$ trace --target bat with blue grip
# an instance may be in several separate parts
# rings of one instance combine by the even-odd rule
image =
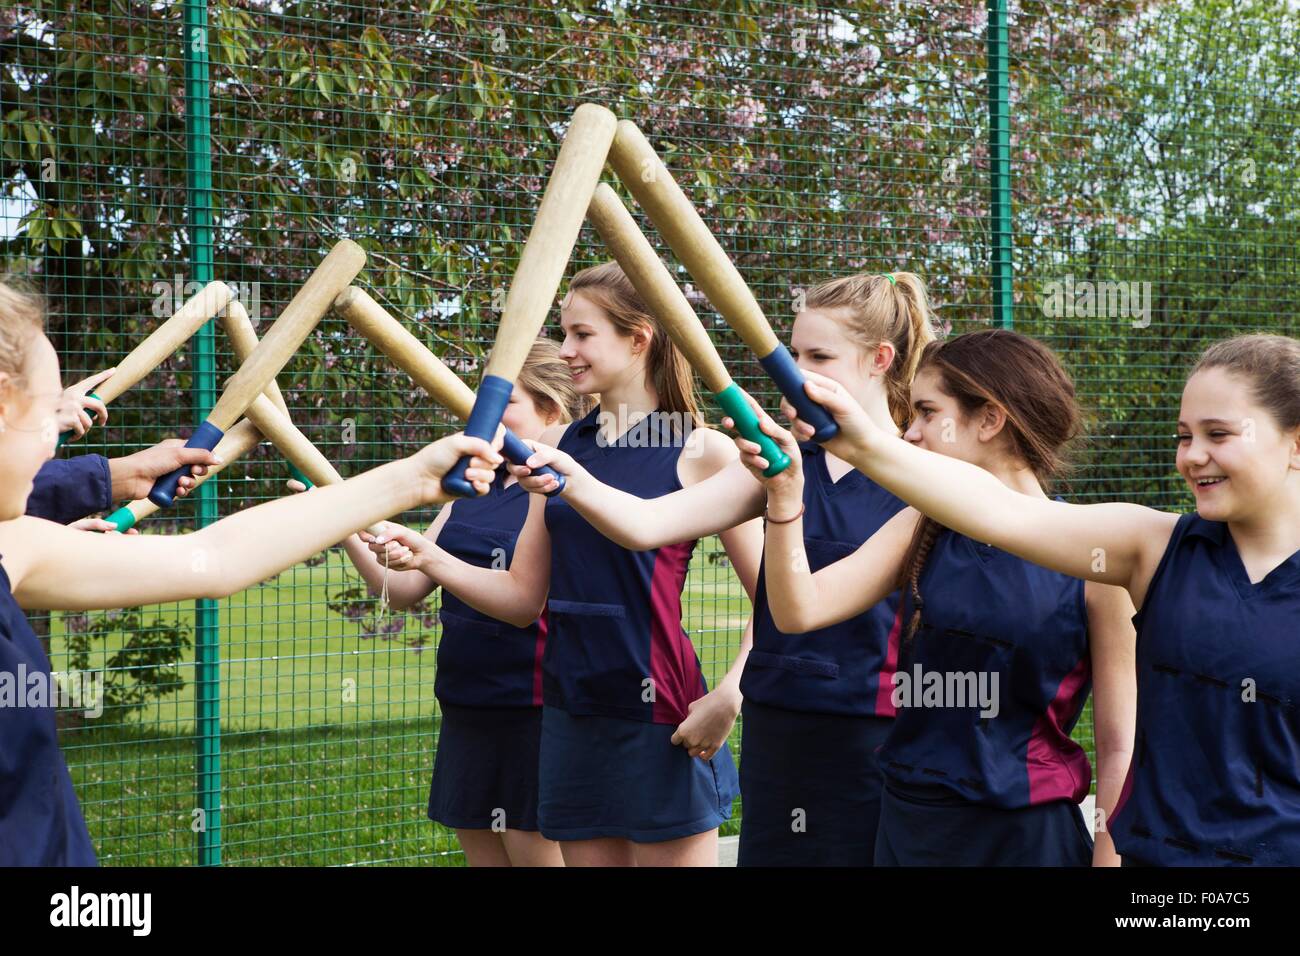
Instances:
[[[787,349],[781,344],[758,303],[738,271],[639,129],[628,120],[620,121],[609,154],[609,163],[713,306],[758,357],[758,361],[805,422],[813,426],[815,441],[824,442],[837,435],[838,425],[830,414],[805,394],[805,378]]]
[[[462,420],[469,419],[476,404],[474,391],[437,357],[404,325],[391,315],[363,289],[352,287],[339,294],[334,303],[334,310],[440,404]],[[522,440],[507,430],[502,453],[512,463],[522,465],[533,452]],[[558,494],[564,487],[564,476],[548,466],[534,470],[535,474],[553,476],[559,486],[547,495]]]
[[[612,112],[596,103],[584,103],[574,111],[508,291],[496,339],[464,433],[492,441],[518,374],[553,305],[612,142],[618,121]],[[475,491],[464,475],[471,459],[462,457],[443,479],[442,488],[454,497],[472,497]]]
[[[142,380],[174,353],[187,341],[213,316],[225,308],[233,300],[233,290],[220,280],[209,283],[187,301],[125,356],[117,365],[113,375],[99,385],[90,395],[108,404]],[[68,430],[60,434],[56,442],[60,447],[75,434]]]
[[[213,409],[186,443],[186,447],[214,448],[221,439],[226,429],[235,423],[289,361],[328,309],[336,296],[350,284],[366,263],[366,254],[356,243],[345,239],[336,244],[304,284],[250,355],[229,380]],[[148,499],[160,507],[171,507],[180,477],[191,467],[184,466],[157,479]]]

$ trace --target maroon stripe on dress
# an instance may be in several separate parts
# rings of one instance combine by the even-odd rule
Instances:
[[[1038,718],[1028,741],[1026,767],[1029,785],[1030,805],[1061,799],[1080,801],[1090,792],[1091,767],[1085,752],[1063,730],[1064,724],[1079,712],[1090,676],[1090,658],[1086,657],[1079,661],[1059,686],[1045,713]]]
[[[544,608],[537,622],[537,636],[534,657],[532,691],[532,706],[543,706],[543,660],[548,630],[548,609]]]
[[[651,678],[653,683],[652,722],[676,725],[686,718],[688,704],[701,696],[702,673],[692,644],[681,625],[682,607],[681,596],[694,541],[665,546],[657,550],[650,586],[651,644],[650,648]]]
[[[879,674],[875,708],[875,716],[896,717],[897,713],[892,699],[894,688],[892,678],[897,668],[905,602],[900,599],[894,622],[888,634],[885,660]]]

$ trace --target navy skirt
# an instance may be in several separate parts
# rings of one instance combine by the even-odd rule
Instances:
[[[739,776],[743,810],[738,857],[738,866],[873,866],[883,780],[876,753],[893,725],[893,718],[844,716],[790,711],[745,701],[742,707],[742,740]]]
[[[429,798],[428,816],[431,820],[456,829],[537,830],[539,751],[542,721],[540,708],[468,708],[441,704],[442,717]]]
[[[980,806],[957,800],[941,788],[909,788],[904,793],[888,782],[883,792],[875,859],[876,866],[967,866],[1082,867],[1091,865],[1093,842],[1079,805],[1062,800],[1015,809]]]
[[[662,842],[713,830],[730,817],[738,787],[736,766],[726,745],[708,762],[689,756],[685,749],[670,742],[676,726],[592,715],[577,716],[555,707],[543,706],[538,816],[542,835],[554,840],[567,841],[612,837],[640,843]]]

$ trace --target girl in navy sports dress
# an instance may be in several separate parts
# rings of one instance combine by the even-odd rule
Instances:
[[[417,567],[467,604],[490,616],[522,626],[535,619],[545,604],[549,627],[543,664],[543,706],[538,815],[541,834],[560,841],[567,865],[715,865],[718,825],[730,816],[736,786],[734,762],[725,747],[708,762],[696,760],[670,740],[691,704],[708,692],[697,655],[681,625],[681,595],[694,540],[646,550],[626,550],[603,536],[563,499],[535,495],[508,570],[484,569],[459,560],[407,528],[387,530],[372,546],[396,568]],[[561,310],[564,357],[579,393],[600,395],[601,404],[582,420],[544,435],[604,481],[641,497],[663,496],[709,477],[737,458],[734,445],[719,432],[701,427],[691,371],[616,264],[609,263],[576,274]],[[757,535],[757,527],[741,527],[722,536],[735,563],[745,535]]]
[[[487,617],[448,592],[442,594],[435,686],[441,717],[428,809],[430,819],[454,829],[470,866],[563,865],[558,844],[540,835],[537,825],[538,762],[541,725],[541,663],[547,624],[545,614],[524,628]],[[446,505],[424,535],[455,557],[483,568],[508,566],[528,511],[529,495],[502,467],[487,496]],[[588,402],[576,392],[557,343],[541,338],[533,346],[517,380],[502,423],[522,439],[536,439],[550,426],[585,415]],[[390,573],[367,545],[365,532],[347,539],[346,551],[374,594],[387,584],[389,603],[399,611],[420,602],[437,585],[419,570]]]
[[[770,602],[779,627],[808,632],[860,613],[902,583],[904,587],[902,648],[891,691],[898,716],[878,756],[885,781],[875,853],[876,865],[1088,865],[1095,850],[1078,805],[1089,792],[1092,771],[1083,750],[1068,737],[1096,680],[1099,804],[1113,806],[1132,745],[1132,608],[1123,590],[1065,576],[939,527],[910,509],[900,512],[854,553],[817,571],[804,554],[802,474],[793,467],[766,481],[769,519],[765,549]],[[1047,500],[1041,485],[1061,470],[1063,447],[1080,432],[1080,416],[1070,381],[1050,350],[1025,335],[990,329],[931,344],[922,355],[911,392],[915,416],[904,441],[971,463],[1019,500]],[[738,438],[743,462],[761,476],[757,445]],[[766,418],[763,424],[791,451],[793,436]],[[1104,844],[1095,855],[1098,863],[1116,862]]]
[[[891,679],[898,653],[897,595],[890,595],[851,619],[806,635],[781,631],[775,623],[760,570],[750,627],[729,673],[710,694],[695,703],[674,738],[694,756],[710,757],[727,740],[738,714],[743,711],[740,780],[743,810],[738,862],[742,866],[872,865],[882,782],[875,754],[892,724]],[[908,386],[923,347],[934,338],[927,292],[919,276],[901,272],[881,275],[859,274],[823,282],[807,290],[793,326],[792,351],[800,367],[830,375],[851,391],[884,429],[908,421]],[[534,459],[571,476],[562,497],[601,531],[625,547],[648,548],[711,534],[762,515],[765,488],[738,461],[701,484],[655,499],[643,500],[599,483],[566,455],[542,448]],[[814,443],[800,445],[804,473],[805,541],[810,563],[816,569],[851,553],[904,506],[901,501]],[[550,479],[523,478],[530,491],[548,491]],[[757,568],[761,553],[747,562]]]
[[[0,865],[94,865],[96,856],[57,739],[50,662],[21,609],[87,610],[226,596],[263,580],[379,520],[426,503],[445,501],[439,479],[463,455],[476,455],[469,472],[478,492],[485,493],[502,458],[485,442],[455,434],[407,458],[313,493],[250,508],[189,535],[108,535],[76,530],[23,514],[35,475],[55,450],[57,410],[62,396],[57,355],[42,331],[44,314],[40,301],[0,282],[0,671],[13,682],[24,673],[26,688],[42,683],[46,691],[26,706],[0,706]]]
[[[1300,340],[1257,333],[1220,341],[1207,348],[1185,383],[1178,424],[1177,468],[1195,497],[1197,511],[1179,516],[1127,503],[1077,505],[1016,495],[975,467],[890,440],[834,382],[819,378],[807,391],[837,417],[842,430],[829,446],[936,521],[1056,571],[1126,588],[1136,605],[1138,702],[1135,753],[1117,803],[1104,821],[1126,865],[1300,865],[1300,490]]]

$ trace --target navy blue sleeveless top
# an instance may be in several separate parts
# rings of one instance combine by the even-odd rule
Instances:
[[[681,594],[695,540],[646,551],[628,551],[606,538],[558,495],[547,500],[544,513],[551,540],[551,580],[547,606],[549,631],[543,664],[543,702],[576,715],[602,715],[654,723],[677,724],[687,716],[687,705],[707,692],[699,660],[681,623]],[[671,433],[668,418],[658,411],[640,420],[615,442],[606,445],[598,436],[599,407],[567,428],[557,447],[576,458],[597,480],[641,498],[656,498],[680,489],[676,463],[686,440]]]
[[[1300,551],[1290,557],[1259,582],[1252,585],[1226,524],[1182,514],[1153,578],[1142,609],[1136,616],[1138,702],[1134,758],[1109,826],[1118,852],[1155,865],[1300,865]]]
[[[541,706],[542,697],[541,663],[546,639],[546,615],[523,629],[481,613],[443,588],[440,612],[442,631],[437,653],[435,693],[440,702],[467,707],[501,708]],[[528,513],[529,495],[517,482],[507,488],[504,483],[508,473],[502,467],[486,496],[457,501],[438,535],[437,544],[452,555],[476,567],[507,569],[512,561],[516,543]]]
[[[97,861],[86,826],[57,738],[54,701],[49,700],[51,666],[43,647],[12,595],[9,578],[0,564],[0,673],[10,685],[4,696],[21,695],[24,706],[17,706],[18,698],[4,700],[0,710],[0,866],[94,866]],[[45,706],[26,706],[32,699],[28,677],[39,674],[46,683]]]
[[[967,803],[1012,809],[1058,800],[1081,801],[1090,790],[1091,768],[1084,750],[1069,738],[1090,691],[1091,668],[1083,581],[1049,570],[945,529],[937,536],[918,583],[924,604],[921,625],[902,650],[894,692],[899,711],[879,757],[886,780],[905,792],[919,789],[942,797],[937,802]],[[905,591],[904,614],[910,616],[913,602]]]
[[[789,710],[840,715],[893,717],[892,677],[897,661],[899,623],[897,592],[856,617],[806,634],[785,634],[776,627],[768,604],[764,570],[760,567],[755,601],[753,647],[743,670],[740,687],[745,699]],[[804,472],[804,544],[810,570],[815,572],[850,555],[906,505],[856,469],[848,472],[837,482],[832,482],[823,449],[815,443],[800,443]]]

